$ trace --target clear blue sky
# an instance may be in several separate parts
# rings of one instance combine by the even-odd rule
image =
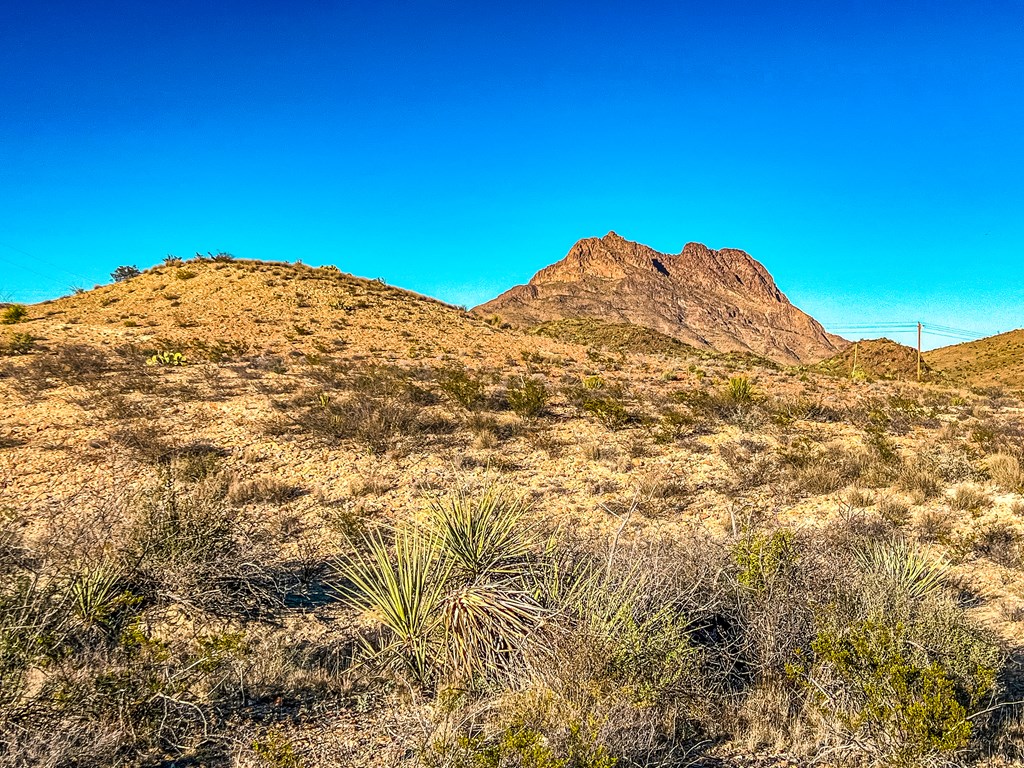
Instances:
[[[1015,2],[699,2],[631,3],[287,2],[41,2],[5,3],[0,13],[0,297],[31,302],[103,281],[118,264],[152,265],[165,255],[224,250],[242,257],[336,264],[344,270],[469,305],[488,299],[562,256],[576,239],[614,231],[662,250],[678,251],[686,241],[743,248],[766,265],[792,300],[830,326],[920,319],[987,333],[1024,326],[1024,3]]]

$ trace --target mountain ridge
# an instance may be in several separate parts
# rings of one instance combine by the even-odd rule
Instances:
[[[472,310],[479,314],[497,314],[504,320],[524,327],[571,317],[594,317],[609,322],[627,322],[651,328],[697,347],[724,352],[752,352],[782,363],[812,362],[835,354],[849,342],[826,332],[819,323],[790,302],[765,267],[742,250],[730,248],[714,250],[695,242],[688,242],[678,254],[661,253],[648,246],[627,240],[613,231],[602,237],[583,238],[575,243],[564,258],[538,271],[528,283],[517,286]]]

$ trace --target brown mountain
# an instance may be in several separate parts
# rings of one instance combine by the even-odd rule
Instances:
[[[551,320],[573,317],[594,317],[610,322],[627,322],[655,329],[694,346],[726,352],[749,351],[783,363],[813,362],[833,355],[849,342],[826,332],[819,323],[790,303],[764,267],[745,252],[735,249],[712,250],[698,243],[688,243],[678,255],[664,254],[610,232],[604,237],[582,239],[574,245],[564,259],[539,271],[526,285],[517,286],[473,310],[482,314],[496,314],[512,324],[530,326]]]

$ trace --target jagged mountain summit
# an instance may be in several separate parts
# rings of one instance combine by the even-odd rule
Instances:
[[[655,329],[694,346],[724,352],[751,352],[785,364],[813,362],[835,354],[850,342],[826,332],[818,322],[789,302],[766,269],[743,250],[733,249],[712,250],[699,243],[687,243],[679,254],[665,254],[610,232],[603,237],[579,240],[562,260],[541,270],[529,281],[474,309],[479,314],[497,314],[503,320],[523,327],[569,317],[593,317],[612,322],[627,322]]]

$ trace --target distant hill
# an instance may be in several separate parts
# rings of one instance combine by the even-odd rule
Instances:
[[[1015,388],[1024,388],[1024,328],[982,339],[941,348],[925,353],[926,360],[934,367],[943,371],[951,380],[978,385],[997,385]]]
[[[355,358],[383,362],[399,359],[424,359],[464,353],[468,349],[479,349],[481,355],[503,359],[517,350],[523,334],[515,330],[499,331],[457,307],[377,281],[352,276],[333,267],[315,268],[299,263],[234,260],[191,259],[182,263],[164,264],[146,270],[136,277],[27,307],[27,318],[17,325],[0,326],[0,344],[14,331],[31,334],[40,345],[75,343],[113,347],[129,345],[179,351],[194,359],[267,353],[297,357],[343,352]],[[553,348],[559,343],[545,339],[546,345]]]
[[[517,286],[473,310],[480,315],[497,315],[503,320],[525,328],[549,321],[583,317],[596,318],[608,323],[627,323],[647,327],[697,348],[729,352],[749,352],[783,363],[811,362],[833,355],[848,344],[844,339],[827,333],[818,322],[791,304],[775,284],[767,270],[744,251],[733,249],[712,250],[698,243],[688,243],[678,255],[664,254],[610,232],[605,237],[579,240],[562,260],[541,270],[525,285]]]
[[[917,350],[886,338],[865,340],[852,344],[837,354],[818,363],[813,368],[829,375],[849,376],[853,375],[854,365],[866,377],[872,379],[917,380]],[[922,359],[922,376],[926,379],[934,379],[937,374],[927,362]]]

